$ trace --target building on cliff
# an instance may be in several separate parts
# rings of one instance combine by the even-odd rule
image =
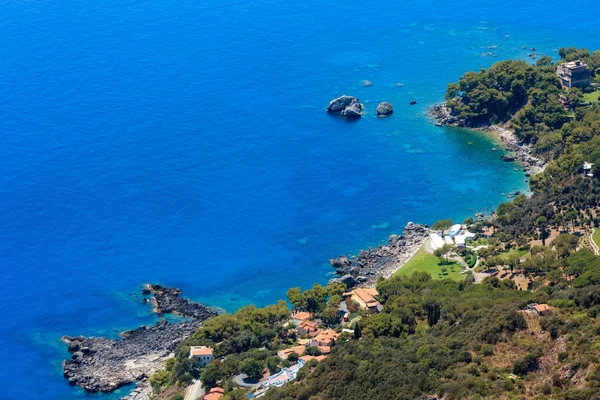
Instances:
[[[378,291],[374,288],[357,288],[350,292],[344,293],[344,298],[350,298],[353,302],[357,303],[359,307],[368,311],[372,313],[378,313],[382,310],[382,305],[373,297],[379,295]]]
[[[189,358],[195,358],[200,366],[205,366],[211,362],[214,359],[213,350],[212,348],[205,346],[190,346],[190,354]]]
[[[590,86],[590,78],[591,76],[590,71],[586,63],[580,60],[575,60],[577,61],[566,62],[559,65],[557,69],[557,74],[563,87],[568,88],[577,87],[582,89]]]

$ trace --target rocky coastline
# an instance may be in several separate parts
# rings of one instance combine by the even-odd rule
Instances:
[[[516,137],[514,131],[506,127],[499,125],[491,125],[467,126],[464,121],[455,117],[445,103],[441,103],[430,107],[427,114],[435,120],[437,126],[449,126],[462,127],[487,133],[500,140],[504,145],[509,153],[500,157],[501,159],[508,162],[516,162],[521,165],[526,176],[534,175],[543,171],[547,164],[542,160],[534,156],[532,148],[530,145],[519,141]]]
[[[143,290],[144,294],[152,295],[152,301],[156,314],[175,313],[190,319],[179,323],[169,323],[163,319],[152,326],[144,326],[120,333],[121,339],[112,339],[103,337],[63,336],[63,341],[67,344],[71,359],[63,360],[63,374],[70,384],[79,386],[88,392],[110,392],[118,388],[136,382],[136,390],[125,398],[130,400],[147,398],[151,389],[147,381],[151,375],[164,366],[167,359],[173,356],[174,351],[180,343],[192,334],[201,326],[203,321],[216,315],[214,311],[202,305],[180,297],[181,290],[157,285],[146,285]]]
[[[335,272],[339,277],[333,281],[340,281],[346,284],[348,288],[355,286],[373,286],[379,277],[388,278],[416,254],[428,238],[431,231],[428,226],[415,224],[410,221],[405,227],[403,235],[390,235],[387,244],[361,251],[357,256],[343,256],[330,260],[330,264],[335,268]]]

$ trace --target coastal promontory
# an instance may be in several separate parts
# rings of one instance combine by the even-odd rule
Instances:
[[[152,295],[151,301],[157,314],[170,313],[178,314],[190,319],[179,323],[169,323],[163,319],[152,326],[144,326],[121,333],[119,340],[102,337],[64,336],[63,341],[67,344],[71,359],[63,361],[63,374],[71,384],[80,386],[88,392],[109,392],[133,382],[144,384],[145,380],[162,367],[180,343],[201,327],[203,321],[216,315],[214,311],[202,305],[180,297],[181,290],[158,285],[146,285],[143,293]]]

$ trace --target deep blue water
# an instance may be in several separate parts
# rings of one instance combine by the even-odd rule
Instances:
[[[172,2],[126,0],[86,1],[1,1],[0,36],[0,277],[2,282],[0,338],[0,399],[66,399],[85,396],[62,380],[59,363],[66,353],[59,337],[64,334],[115,335],[120,330],[155,321],[148,308],[140,305],[140,283],[157,282],[182,287],[190,297],[231,310],[251,302],[261,306],[284,296],[287,287],[327,281],[331,271],[327,259],[385,241],[388,234],[400,232],[407,221],[430,223],[447,216],[459,220],[504,201],[501,193],[526,188],[522,173],[500,160],[492,142],[474,133],[436,128],[424,117],[425,107],[442,99],[446,84],[467,70],[477,70],[499,59],[527,57],[526,45],[548,54],[560,46],[575,45],[600,48],[597,24],[591,17],[599,10],[596,1],[581,1],[568,19],[573,25],[566,30],[559,1],[507,1],[483,5],[478,1],[363,2],[358,4],[339,1],[290,3],[270,0],[209,2],[184,0]],[[324,113],[328,100],[341,94],[357,95],[366,106],[366,116],[353,124]],[[377,102],[385,100],[395,104],[395,115],[384,121],[374,117]],[[497,58],[481,56],[493,45]],[[366,78],[374,83],[368,88],[360,83]]]

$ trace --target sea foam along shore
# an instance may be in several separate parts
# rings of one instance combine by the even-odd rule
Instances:
[[[543,171],[546,167],[546,163],[534,155],[531,145],[523,143],[517,139],[514,131],[506,126],[494,125],[466,126],[464,122],[453,115],[445,103],[441,103],[433,106],[428,109],[428,115],[433,118],[438,126],[449,126],[466,128],[486,133],[498,140],[507,148],[510,153],[501,157],[506,161],[514,161],[523,167],[526,176],[534,175]]]

